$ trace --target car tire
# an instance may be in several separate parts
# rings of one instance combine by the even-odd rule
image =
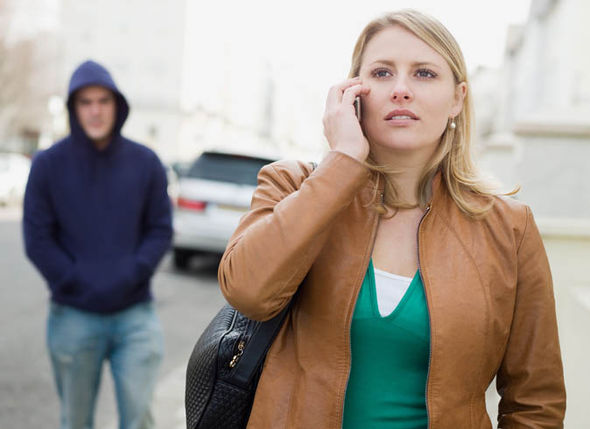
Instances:
[[[190,261],[190,259],[193,254],[191,251],[184,249],[174,249],[173,254],[173,260],[174,266],[178,269],[183,270],[187,269]]]

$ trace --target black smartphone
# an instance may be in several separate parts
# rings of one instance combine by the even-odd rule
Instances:
[[[355,111],[355,113],[360,123],[361,119],[361,100],[360,96],[357,96],[354,101],[353,103]]]

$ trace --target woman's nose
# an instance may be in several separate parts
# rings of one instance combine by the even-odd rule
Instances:
[[[392,90],[391,97],[393,101],[400,102],[410,101],[413,97],[410,89],[406,83],[404,79],[400,79],[395,82],[395,85]]]

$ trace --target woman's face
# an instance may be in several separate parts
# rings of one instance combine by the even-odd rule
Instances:
[[[400,26],[395,25],[382,30],[371,39],[365,48],[360,69],[360,75],[363,85],[370,87],[370,92],[362,98],[362,116],[363,128],[377,160],[393,149],[399,151],[419,151],[432,154],[434,152],[447,125],[449,118],[458,115],[461,110],[466,87],[465,82],[456,86],[451,69],[443,57],[432,48],[412,33]]]

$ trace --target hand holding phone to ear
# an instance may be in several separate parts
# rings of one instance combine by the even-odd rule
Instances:
[[[326,103],[326,108],[323,120],[324,128],[324,133],[332,150],[340,151],[361,161],[365,161],[369,152],[369,145],[367,140],[363,133],[360,122],[361,118],[360,100],[362,96],[368,94],[370,89],[362,84],[359,78],[349,79],[332,87],[329,92]]]

